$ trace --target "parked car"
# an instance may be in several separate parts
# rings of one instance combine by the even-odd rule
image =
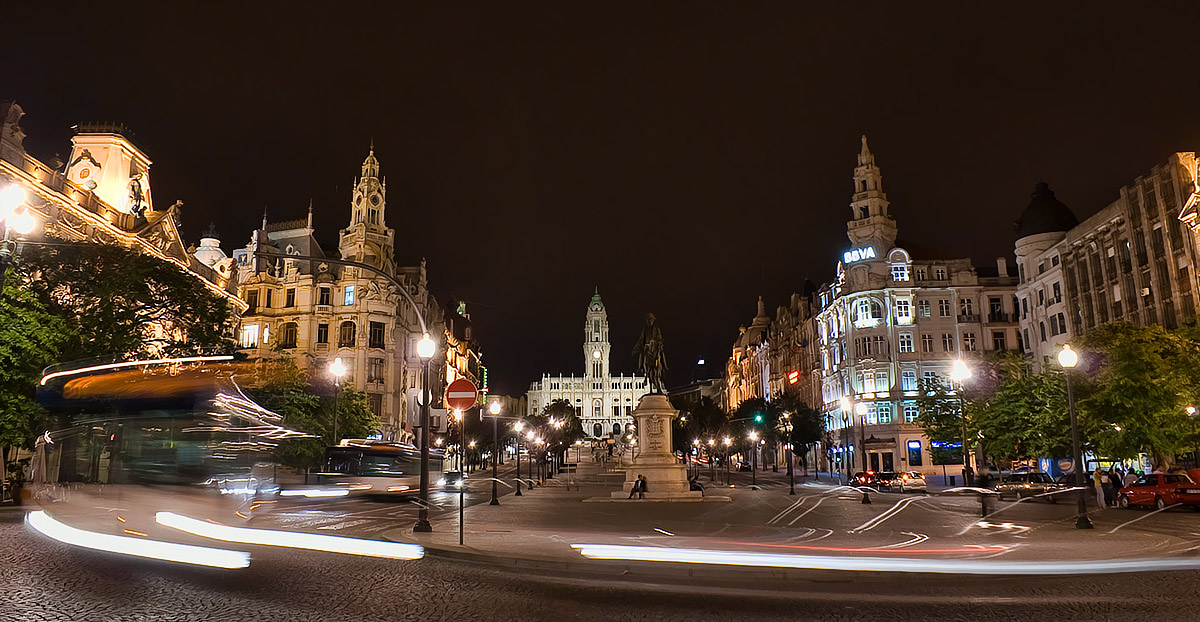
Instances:
[[[891,471],[883,471],[876,474],[875,475],[874,485],[880,490],[891,489],[893,485],[893,481],[898,478],[899,474]]]
[[[1157,473],[1144,475],[1128,486],[1122,487],[1117,494],[1117,505],[1121,508],[1128,508],[1132,506],[1153,506],[1157,509],[1163,509],[1170,505],[1177,504],[1189,505],[1195,510],[1200,511],[1200,486],[1187,473],[1172,473],[1166,474]]]
[[[865,486],[870,486],[874,484],[876,480],[876,474],[872,471],[867,471],[865,472],[859,472],[855,473],[851,481],[854,485]]]
[[[1057,500],[1055,494],[1044,494],[1065,490],[1064,486],[1056,482],[1047,474],[1043,472],[1023,472],[1021,473],[1009,473],[1002,476],[1001,480],[995,487],[999,499],[1003,500],[1007,497],[1014,497],[1018,500],[1027,497],[1033,497],[1039,495],[1046,495],[1040,498],[1054,504]]]

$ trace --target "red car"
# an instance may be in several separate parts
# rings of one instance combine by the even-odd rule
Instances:
[[[1131,484],[1118,490],[1117,506],[1124,509],[1136,505],[1153,506],[1157,509],[1162,509],[1170,505],[1179,504],[1188,505],[1200,512],[1200,486],[1186,473],[1170,473],[1168,474],[1146,474]]]

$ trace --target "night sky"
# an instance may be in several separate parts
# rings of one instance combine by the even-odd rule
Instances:
[[[630,353],[645,312],[654,311],[664,329],[673,382],[686,381],[692,360],[725,361],[740,324],[750,323],[760,293],[771,311],[809,278],[819,283],[831,278],[842,249],[859,135],[867,133],[904,239],[986,265],[1012,252],[1012,227],[1036,182],[1044,179],[1082,220],[1115,199],[1119,188],[1176,152],[1200,149],[1200,2],[1112,3],[829,3],[826,11],[806,2],[440,3],[199,3],[203,11],[125,1],[114,3],[10,3],[4,10],[0,95],[25,107],[26,149],[44,160],[69,151],[70,126],[81,121],[123,121],[154,162],[151,178],[157,206],[183,199],[184,237],[193,243],[212,220],[227,251],[245,245],[265,206],[272,221],[304,217],[310,198],[315,202],[318,238],[335,252],[337,229],[348,224],[351,186],[372,139],[390,188],[386,222],[397,230],[398,259],[407,265],[427,257],[434,294],[467,300],[496,391],[519,394],[543,372],[582,374],[582,315],[597,285],[610,311],[615,371],[633,371]]]

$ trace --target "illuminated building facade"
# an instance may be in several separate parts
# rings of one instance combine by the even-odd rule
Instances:
[[[1122,321],[1140,325],[1160,324],[1169,329],[1196,315],[1197,283],[1194,233],[1197,226],[1196,155],[1190,152],[1180,152],[1119,190],[1119,198],[1080,224],[1068,207],[1058,201],[1045,183],[1036,185],[1031,201],[1016,223],[1017,240],[1015,245],[1020,282],[1018,293],[1022,339],[1036,366],[1055,356],[1064,343],[1099,325]],[[1193,236],[1186,235],[1185,227],[1192,227]]]
[[[258,358],[280,349],[321,375],[337,357],[348,370],[341,383],[367,393],[369,406],[383,422],[383,440],[410,440],[421,386],[421,365],[415,347],[423,334],[414,307],[384,278],[366,270],[310,260],[270,259],[254,256],[257,250],[300,256],[329,257],[316,240],[310,203],[307,218],[269,224],[264,214],[262,226],[251,234],[250,244],[232,253],[238,270],[239,294],[248,306],[242,320],[239,338],[242,351]],[[364,263],[384,271],[403,284],[423,314],[435,339],[443,327],[436,304],[428,292],[425,262],[417,266],[398,266],[394,257],[395,230],[385,225],[386,185],[372,147],[352,192],[348,226],[339,232],[339,246],[333,258]],[[435,407],[440,406],[445,347],[441,347],[432,365],[430,386]],[[436,407],[431,415],[431,429],[444,426],[444,410]],[[207,250],[215,240],[201,246]]]
[[[820,381],[816,404],[823,412],[833,440],[833,468],[854,471],[866,469],[934,471],[928,440],[915,422],[920,381],[927,379],[946,382],[954,360],[990,350],[1020,349],[1014,312],[1016,277],[1008,275],[1006,259],[998,259],[995,273],[974,267],[969,259],[942,259],[897,242],[898,229],[882,186],[882,175],[864,137],[853,179],[854,185],[847,231],[851,246],[838,261],[836,281],[820,288],[814,326]],[[849,401],[849,410],[843,409],[843,398]]]
[[[544,374],[540,380],[532,383],[527,393],[527,407],[530,415],[537,415],[551,402],[563,400],[573,405],[586,435],[593,438],[619,437],[627,424],[633,423],[632,412],[641,398],[650,391],[645,377],[634,375],[612,375],[610,367],[610,347],[609,326],[605,305],[597,291],[590,300],[585,316],[583,351],[584,373],[581,377]]]
[[[111,244],[133,249],[172,263],[199,278],[213,293],[227,299],[237,313],[246,307],[237,296],[235,272],[232,261],[205,262],[194,257],[181,239],[178,226],[183,203],[179,201],[165,207],[155,203],[150,190],[150,159],[130,138],[131,132],[121,125],[81,124],[76,127],[68,160],[44,162],[27,153],[23,144],[25,133],[19,125],[24,112],[16,102],[0,102],[0,186],[17,185],[24,190],[24,205],[43,226],[27,237],[35,244],[44,235],[60,240]],[[155,330],[171,330],[160,325]]]

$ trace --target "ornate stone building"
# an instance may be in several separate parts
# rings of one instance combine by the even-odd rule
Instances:
[[[330,257],[316,240],[310,204],[306,219],[269,223],[265,217],[245,248],[234,250],[240,295],[248,307],[243,317],[239,337],[244,353],[258,357],[278,348],[319,373],[325,373],[335,357],[348,369],[342,384],[366,392],[370,406],[383,422],[382,436],[386,440],[409,440],[421,384],[421,365],[415,347],[422,334],[415,308],[388,280],[369,271],[308,259],[267,259],[254,256],[257,250],[306,257],[327,257],[363,263],[379,269],[398,280],[424,316],[435,339],[445,330],[436,304],[428,292],[426,265],[398,266],[394,256],[395,230],[386,225],[386,186],[372,147],[352,192],[347,227],[340,230],[338,250]],[[435,399],[431,430],[444,426],[444,412],[440,407],[441,383],[447,372],[444,344],[439,344],[438,357],[432,364],[430,387]],[[200,252],[208,261],[223,261],[213,250],[215,239],[203,239]]]
[[[851,245],[837,264],[837,280],[822,287],[818,295],[820,308],[815,315],[815,339],[820,358],[820,405],[833,438],[834,468],[885,470],[909,469],[932,472],[928,440],[914,423],[921,379],[946,380],[954,360],[987,350],[1019,348],[1012,316],[1016,278],[1007,274],[1007,260],[999,259],[994,277],[974,267],[969,259],[942,259],[897,241],[898,229],[882,186],[882,175],[864,137],[853,179],[854,187],[847,230]],[[849,409],[843,408],[843,398],[849,401]],[[857,414],[861,403],[866,414]]]
[[[1,102],[0,107],[0,188],[15,184],[24,190],[24,205],[42,225],[26,238],[33,245],[47,236],[59,240],[96,242],[132,248],[170,262],[200,278],[212,292],[227,299],[237,312],[246,307],[236,295],[236,275],[231,261],[203,262],[190,254],[179,234],[180,201],[165,207],[155,201],[150,189],[150,159],[132,140],[130,131],[121,125],[81,124],[76,127],[68,160],[44,162],[27,153],[23,144],[25,133],[19,125],[24,112],[16,102]]]
[[[1179,152],[1120,190],[1118,199],[1081,223],[1044,183],[1036,185],[1032,200],[1016,222],[1017,240],[1015,245],[1020,282],[1018,292],[1022,341],[1037,366],[1056,355],[1062,344],[1099,325],[1125,320],[1139,325],[1160,324],[1169,329],[1196,315],[1197,294],[1195,238],[1184,234],[1184,224],[1196,229],[1196,155],[1191,152]]]
[[[632,412],[641,397],[650,391],[645,377],[634,375],[613,375],[610,368],[610,341],[607,311],[597,290],[589,302],[585,316],[583,351],[584,373],[581,377],[544,374],[540,381],[532,382],[527,393],[527,407],[530,415],[538,414],[553,401],[564,400],[573,405],[586,435],[594,438],[619,437],[627,424],[633,423]]]

